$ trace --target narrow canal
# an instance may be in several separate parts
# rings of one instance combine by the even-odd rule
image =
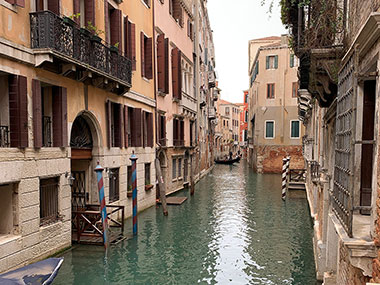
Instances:
[[[139,214],[139,232],[138,237],[111,247],[106,258],[103,248],[94,246],[80,246],[63,254],[65,260],[54,284],[234,284],[293,284],[312,285],[316,284],[312,246],[312,227],[306,199],[287,199],[285,203],[281,199],[281,175],[256,175],[244,162],[231,166],[217,165],[214,170],[196,185],[195,196],[190,197],[186,191],[176,194],[181,196],[185,195],[190,198],[181,206],[169,206],[169,217],[163,217],[161,208],[153,207]],[[131,230],[131,221],[127,221],[128,234]]]

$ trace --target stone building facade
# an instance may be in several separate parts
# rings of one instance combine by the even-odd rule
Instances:
[[[365,284],[370,281],[380,282],[379,271],[379,178],[378,162],[379,156],[379,96],[378,71],[379,35],[378,30],[380,1],[357,1],[341,2],[325,1],[324,6],[318,1],[311,1],[309,6],[302,8],[290,5],[283,20],[290,25],[296,53],[300,57],[298,99],[299,117],[305,126],[305,135],[303,139],[303,150],[307,174],[306,178],[307,194],[311,212],[314,222],[314,248],[318,279],[323,280],[324,284]],[[310,9],[314,11],[310,25],[302,25],[297,21],[303,18]],[[335,30],[337,22],[343,29]],[[342,18],[339,11],[345,11]]]
[[[248,151],[248,162],[258,173],[280,173],[282,169],[282,159],[286,156],[291,156],[291,168],[299,169],[303,167],[302,148],[302,142],[303,128],[298,118],[297,99],[297,58],[292,54],[288,45],[288,39],[286,35],[282,37],[271,37],[249,41],[249,67],[250,83],[249,94]]]

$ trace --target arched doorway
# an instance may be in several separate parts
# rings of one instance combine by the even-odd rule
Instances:
[[[93,170],[97,161],[93,162],[93,156],[97,155],[99,142],[97,131],[97,127],[92,114],[86,111],[87,112],[82,112],[77,116],[72,125],[70,139],[71,154],[72,198],[72,207],[74,210],[84,208],[86,204],[90,204],[97,201],[96,182],[95,174]]]

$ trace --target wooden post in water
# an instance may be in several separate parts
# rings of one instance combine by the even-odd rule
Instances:
[[[133,203],[133,207],[132,211],[133,215],[133,235],[137,235],[137,227],[138,229],[137,220],[137,158],[133,151],[130,159],[132,162],[132,187],[133,191],[132,195]]]
[[[156,175],[158,182],[161,203],[163,207],[163,213],[166,217],[168,215],[166,199],[166,187],[165,182],[162,176],[162,173],[159,159],[157,157],[155,160],[156,171]]]
[[[194,179],[193,174],[194,176],[193,169],[193,155],[190,155],[190,194],[193,195],[194,195],[195,190]]]

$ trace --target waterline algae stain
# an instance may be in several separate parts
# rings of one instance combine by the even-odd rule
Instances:
[[[257,175],[242,162],[236,165],[219,165],[207,176],[196,185],[195,196],[190,196],[186,191],[177,195],[188,196],[188,200],[180,206],[168,206],[170,215],[166,217],[162,215],[162,209],[153,207],[139,214],[139,234],[132,239],[124,241],[115,246],[111,246],[106,259],[103,248],[94,246],[80,246],[64,254],[65,261],[54,284],[234,284],[294,284],[311,285],[316,284],[312,244],[312,225],[309,215],[306,199],[287,199],[284,203],[281,198],[281,175]],[[132,235],[132,229],[128,228],[128,234]]]

